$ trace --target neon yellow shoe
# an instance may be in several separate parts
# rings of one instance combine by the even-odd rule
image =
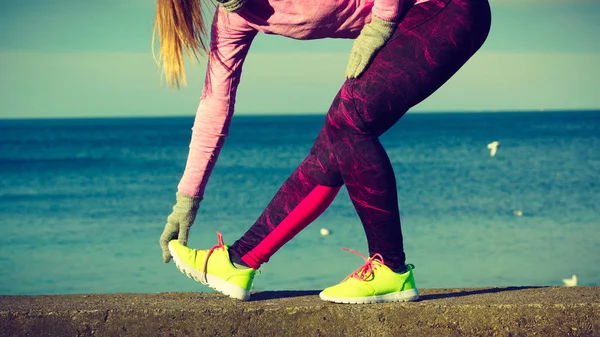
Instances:
[[[228,248],[223,242],[221,233],[217,232],[218,238],[218,244],[213,247],[209,250],[201,250],[191,249],[182,245],[177,240],[173,240],[168,243],[169,250],[178,269],[187,276],[220,292],[233,298],[244,301],[250,298],[250,291],[256,271],[252,268],[244,269],[237,269],[231,262],[229,257]]]
[[[401,274],[393,271],[388,267],[384,265],[383,258],[380,254],[376,254],[368,259],[362,254],[354,250],[344,249],[362,256],[366,260],[365,264],[352,273],[340,283],[334,286],[324,289],[319,295],[322,300],[339,303],[353,303],[357,304],[368,303],[393,302],[415,301],[420,297],[416,287],[413,273],[414,265],[408,263],[406,272]]]

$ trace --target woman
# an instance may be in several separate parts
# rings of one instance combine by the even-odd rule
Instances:
[[[407,110],[429,96],[451,77],[485,42],[491,23],[489,4],[484,0],[333,0],[222,0],[216,11],[210,33],[210,47],[205,48],[200,35],[204,32],[200,4],[195,0],[158,0],[156,25],[160,43],[160,54],[167,80],[173,86],[184,80],[181,52],[182,48],[197,56],[207,49],[209,59],[205,85],[195,121],[186,168],[178,187],[177,200],[160,240],[165,263],[172,259],[183,273],[229,296],[243,300],[248,299],[255,271],[283,245],[320,215],[332,202],[342,185],[346,187],[366,233],[369,255],[364,264],[339,284],[326,289],[319,295],[324,300],[343,303],[363,303],[416,300],[419,296],[412,271],[414,266],[405,262],[395,177],[390,161],[379,140],[380,136],[400,119]],[[347,38],[355,39],[346,71],[347,78],[328,111],[325,123],[307,157],[285,182],[259,218],[243,236],[230,246],[225,246],[220,233],[218,244],[208,251],[185,248],[189,229],[195,218],[208,179],[228,131],[243,62],[253,39],[258,32],[281,35],[296,39]]]

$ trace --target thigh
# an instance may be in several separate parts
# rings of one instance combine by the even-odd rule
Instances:
[[[423,4],[416,5],[409,9],[391,40],[380,50],[367,70],[360,78],[346,81],[339,95],[342,102],[337,104],[352,108],[353,118],[361,120],[363,131],[377,136],[389,129],[409,109],[429,96],[448,80],[481,46],[489,33],[490,21],[489,6],[485,0],[432,0]]]

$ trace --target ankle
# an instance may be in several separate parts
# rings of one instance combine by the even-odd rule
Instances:
[[[406,265],[402,265],[394,268],[389,268],[394,272],[399,274],[403,274],[409,271],[408,267]]]
[[[238,256],[234,255],[230,255],[230,260],[233,265],[237,268],[240,269],[246,269],[251,268]]]
[[[235,262],[231,263],[238,269],[249,269],[250,267],[244,264],[240,264]]]

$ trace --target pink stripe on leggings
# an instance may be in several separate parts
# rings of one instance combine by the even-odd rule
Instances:
[[[276,227],[254,248],[241,258],[248,266],[254,269],[258,269],[262,263],[268,262],[269,258],[280,248],[325,211],[335,198],[341,187],[333,187],[318,185],[288,214],[288,216]]]

